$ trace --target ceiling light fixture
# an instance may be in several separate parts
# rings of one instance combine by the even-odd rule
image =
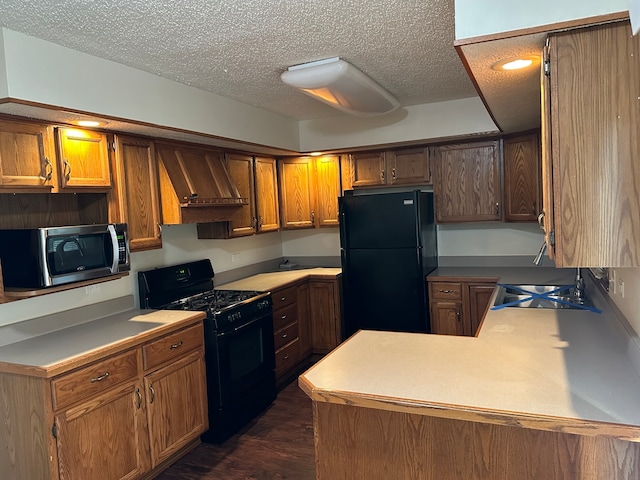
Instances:
[[[100,125],[100,122],[96,121],[86,120],[82,120],[77,122],[78,126],[87,127],[96,127]]]
[[[540,57],[533,55],[529,56],[517,57],[508,58],[500,61],[492,65],[492,69],[500,71],[505,70],[516,70],[526,68],[533,65],[537,65],[540,61]]]
[[[400,106],[398,100],[374,81],[352,65],[338,57],[292,66],[281,74],[281,80],[285,83],[298,89],[310,96],[346,113],[365,117],[379,115],[391,112]]]

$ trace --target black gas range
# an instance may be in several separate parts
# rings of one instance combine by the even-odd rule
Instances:
[[[272,304],[270,292],[246,291],[215,289],[213,284],[214,272],[210,261],[206,259],[188,263],[138,272],[140,308],[190,310],[205,311],[207,316],[204,322],[205,338],[205,352],[210,429],[201,437],[203,441],[219,443],[225,440],[272,403],[276,396]]]

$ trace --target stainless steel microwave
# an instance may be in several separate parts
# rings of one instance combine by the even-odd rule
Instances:
[[[126,224],[100,224],[26,229],[0,230],[0,257],[3,279],[5,288],[16,288],[37,289],[108,276],[130,270],[130,254]]]

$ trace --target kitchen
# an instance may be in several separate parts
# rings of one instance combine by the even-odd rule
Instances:
[[[202,111],[198,104],[202,94],[151,76],[69,51],[48,43],[4,30],[7,63],[36,50],[42,58],[32,64],[23,65],[24,70],[11,70],[8,75],[12,96],[50,105],[73,105],[79,110],[109,114],[122,118],[138,119],[159,125],[172,125],[162,118],[161,105],[149,104],[147,112],[135,111],[134,91],[118,92],[118,98],[106,99],[91,92],[83,84],[71,85],[66,78],[58,78],[46,71],[50,83],[47,91],[42,91],[28,79],[43,78],[47,58],[59,58],[68,68],[80,61],[113,77],[113,70],[121,71],[123,83],[131,81],[133,85],[149,81],[158,88],[185,99],[184,105],[173,106],[171,122],[178,128],[235,138],[233,118],[226,122],[218,122],[215,118],[207,117],[208,127],[197,124],[190,114]],[[273,233],[231,241],[197,240],[193,225],[163,227],[163,250],[136,253],[133,259],[134,271],[198,258],[205,256],[212,258],[217,272],[222,273],[280,258],[323,257],[335,260],[339,254],[338,230],[317,233],[309,231]],[[529,259],[538,249],[542,240],[537,226],[515,227],[502,224],[498,226],[485,225],[441,227],[439,233],[440,257],[516,256]],[[29,300],[2,305],[0,312],[3,323],[14,323],[48,313],[66,310],[69,305],[79,306],[128,295],[136,291],[133,274],[124,279],[100,284],[100,289],[89,294],[82,289]],[[435,138],[447,135],[494,130],[479,101],[473,99],[452,102],[446,116],[440,116],[437,126],[429,122],[429,136]],[[293,143],[291,129],[269,128],[269,121],[257,125],[261,112],[250,112],[252,118],[236,129],[256,143],[286,145]],[[637,290],[638,275],[636,268],[616,271],[618,281],[625,284],[626,298],[615,298],[630,321],[638,328],[637,310],[629,293]],[[313,138],[313,124],[306,132],[301,124],[301,142],[308,135],[308,151],[315,150],[317,139]],[[376,142],[393,143],[399,139],[378,130]],[[412,135],[424,135],[424,130],[417,134],[418,126],[409,124],[404,130],[405,140]],[[355,131],[351,141],[366,143],[365,134]],[[336,134],[334,147],[341,147],[347,139]],[[96,85],[96,91],[110,91],[107,85]],[[199,96],[192,103],[188,101],[189,93]],[[464,123],[456,112],[463,112]],[[288,119],[282,119],[284,124],[293,124]],[[118,104],[117,116],[112,106]],[[577,17],[593,16],[586,13]],[[133,97],[122,99],[121,95]]]

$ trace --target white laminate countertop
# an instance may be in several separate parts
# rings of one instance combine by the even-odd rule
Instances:
[[[205,314],[201,312],[172,310],[137,310],[133,309],[34,337],[0,347],[0,372],[26,373],[31,375],[47,377],[58,374],[62,371],[73,367],[77,359],[97,358],[106,350],[113,354],[118,348],[123,349],[204,319]]]
[[[215,289],[242,290],[246,290],[269,291],[308,277],[318,277],[335,278],[342,274],[341,268],[318,267],[317,268],[286,270],[258,274],[226,284],[216,285]]]
[[[604,309],[602,314],[579,310],[508,308],[488,311],[478,337],[470,337],[371,331],[358,332],[302,375],[299,384],[313,400],[350,404],[491,423],[499,423],[590,435],[608,435],[640,442],[640,378],[627,354],[629,336],[601,297],[595,305]],[[515,277],[507,282],[525,280]]]

